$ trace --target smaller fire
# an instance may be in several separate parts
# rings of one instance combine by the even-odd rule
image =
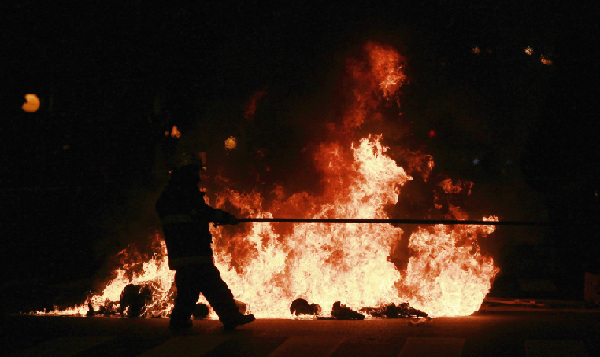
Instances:
[[[532,48],[529,46],[524,49],[524,53],[531,56],[534,52],[533,48]]]

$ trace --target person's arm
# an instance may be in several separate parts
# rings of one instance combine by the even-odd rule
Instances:
[[[204,200],[202,196],[200,196],[194,209],[195,213],[205,217],[208,221],[220,225],[225,225],[227,224],[234,225],[239,223],[236,217],[232,214],[220,209],[216,209],[208,205]]]

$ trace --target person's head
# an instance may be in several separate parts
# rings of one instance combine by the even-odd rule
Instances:
[[[197,186],[200,182],[200,174],[203,169],[202,165],[193,164],[189,164],[176,168],[171,171],[170,182],[171,184]]]

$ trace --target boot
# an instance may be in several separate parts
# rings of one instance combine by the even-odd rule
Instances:
[[[238,314],[233,318],[231,319],[224,322],[223,321],[224,329],[227,330],[233,330],[238,326],[239,326],[255,321],[255,318],[253,314],[244,315],[242,314]]]

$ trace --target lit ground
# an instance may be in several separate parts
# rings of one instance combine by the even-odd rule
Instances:
[[[426,325],[410,326],[402,319],[380,319],[357,321],[260,319],[233,332],[223,332],[217,320],[197,320],[190,336],[174,337],[168,332],[166,319],[151,319],[56,317],[14,315],[2,318],[3,349],[10,355],[42,356],[129,356],[133,355],[156,356],[218,355],[223,356],[388,356],[589,356],[600,355],[600,314],[597,310],[541,309],[529,308],[509,309],[503,308],[496,311],[479,313],[468,317],[435,319]]]

